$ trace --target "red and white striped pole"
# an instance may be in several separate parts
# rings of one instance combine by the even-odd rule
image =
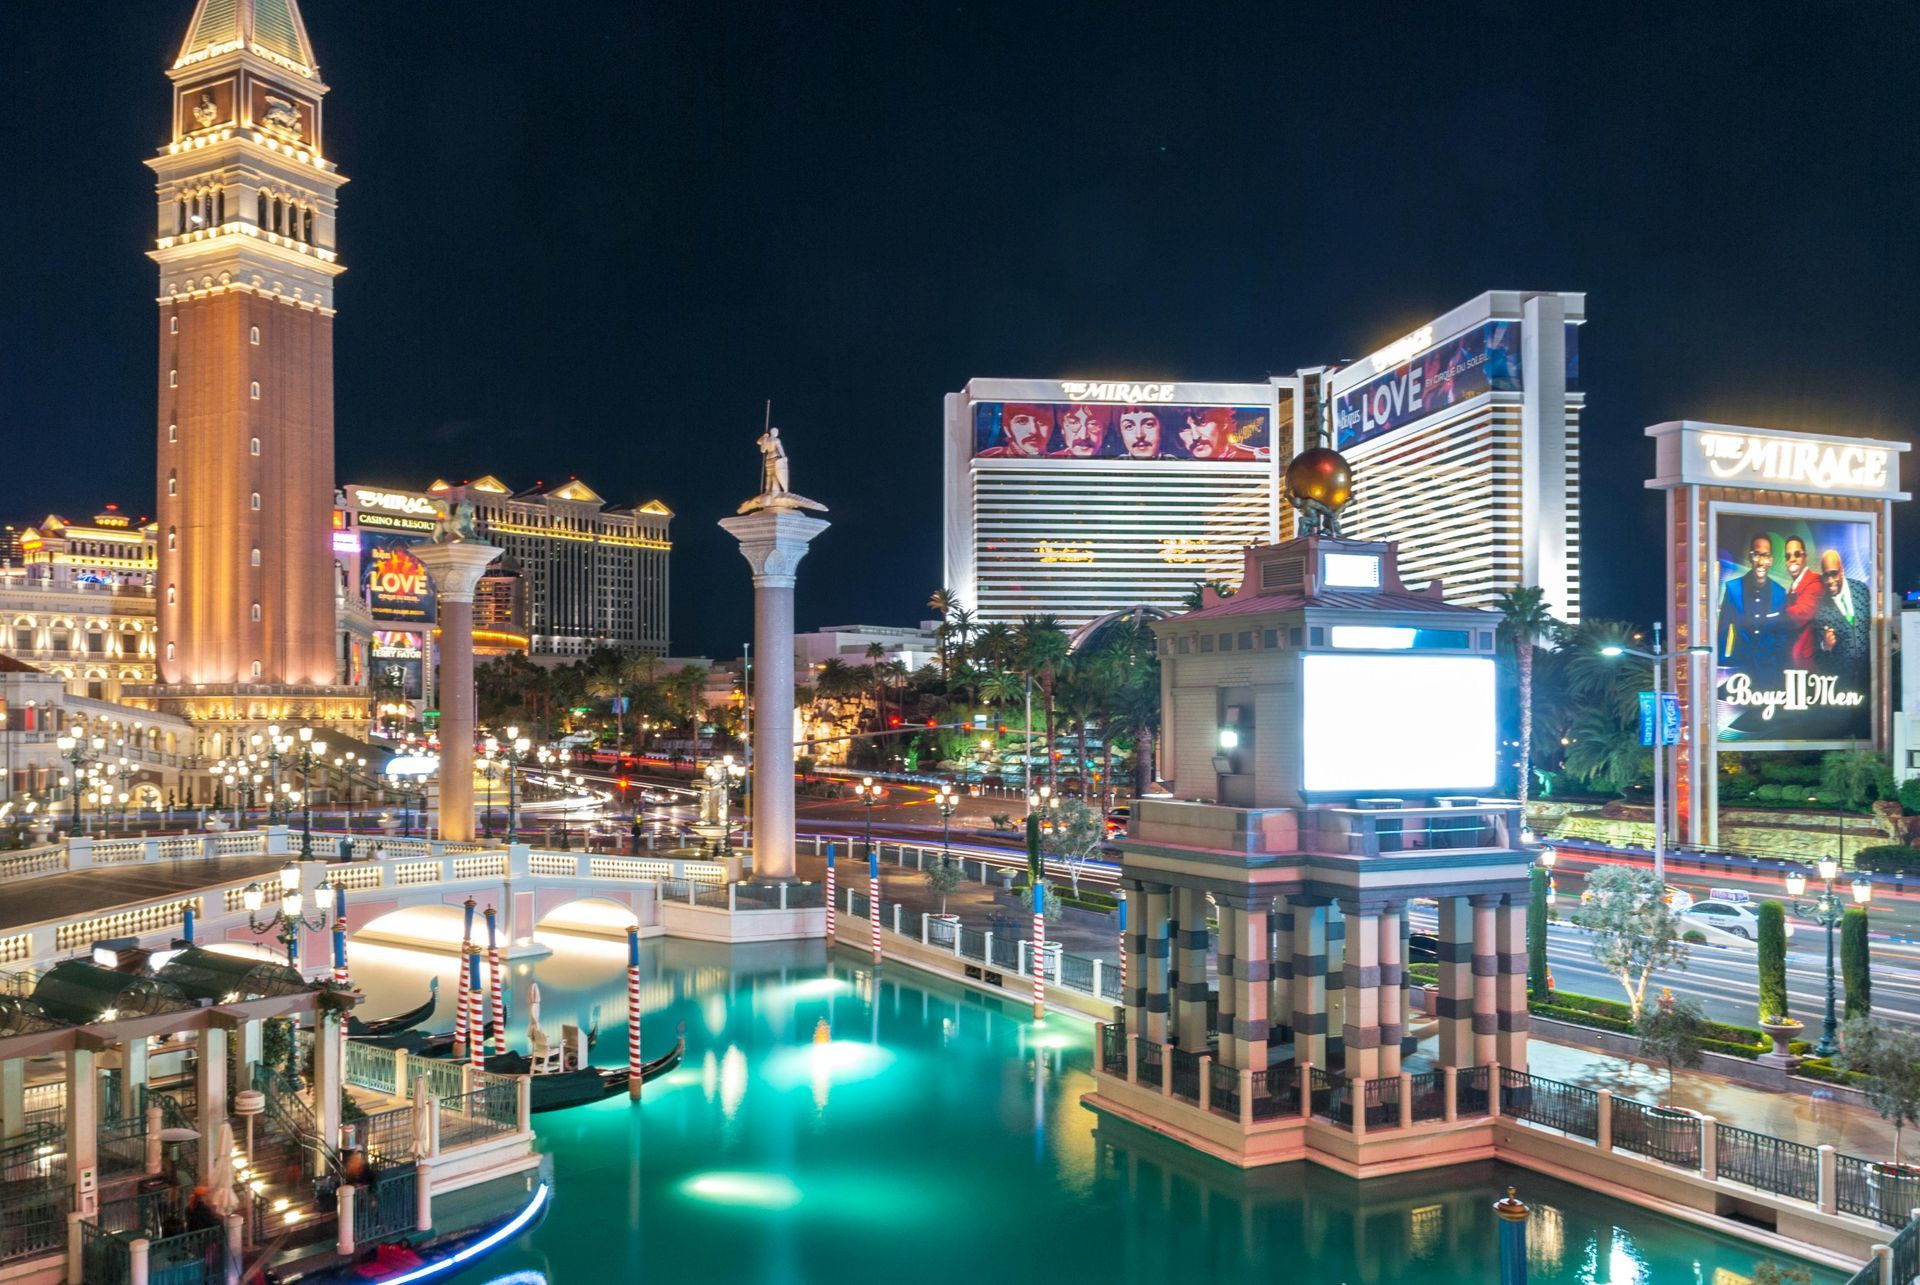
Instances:
[[[638,1100],[642,1097],[643,1067],[641,1040],[641,1000],[639,954],[639,931],[636,925],[629,928],[627,979],[628,1034],[628,1088],[630,1099]]]
[[[830,948],[834,942],[836,930],[836,898],[837,892],[835,858],[835,845],[829,843],[826,850],[825,898],[825,935]]]
[[[504,1000],[504,979],[502,963],[497,943],[496,928],[496,909],[490,906],[484,911],[487,929],[489,977],[492,991],[491,999],[492,1032],[491,1045],[494,1050],[504,1053],[507,1049]]]
[[[1118,920],[1120,936],[1119,979],[1122,1003],[1126,1003],[1127,965],[1126,932],[1127,916],[1127,893],[1123,888],[1118,895]]]
[[[456,1001],[453,1055],[457,1059],[467,1058],[469,1050],[468,1019],[469,1011],[468,998],[469,992],[468,955],[472,948],[473,926],[476,902],[470,897],[464,902],[465,918],[458,967],[458,991]]]
[[[477,948],[472,948],[467,957],[467,968],[469,979],[467,998],[468,1002],[469,1059],[473,1070],[484,1070],[485,1050],[482,1032],[484,1023],[480,979],[480,954]]]
[[[869,874],[870,878],[869,911],[872,960],[876,965],[882,961],[880,884],[879,873],[879,861],[877,849],[869,844]]]
[[[1031,965],[1033,980],[1033,1017],[1037,1021],[1045,1017],[1045,982],[1046,978],[1044,904],[1045,883],[1036,879],[1033,884],[1033,955]]]

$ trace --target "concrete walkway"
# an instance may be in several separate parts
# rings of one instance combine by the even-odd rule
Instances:
[[[0,931],[57,918],[82,919],[119,906],[193,892],[276,871],[291,858],[281,855],[237,855],[174,861],[151,865],[132,864],[47,875],[20,880],[0,887]]]

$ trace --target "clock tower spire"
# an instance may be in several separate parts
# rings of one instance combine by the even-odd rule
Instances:
[[[168,74],[173,84],[172,137],[148,163],[157,178],[155,261],[159,323],[157,508],[160,549],[156,598],[161,702],[202,723],[302,720],[348,724],[365,717],[364,693],[356,705],[336,683],[335,570],[329,542],[334,482],[332,368],[336,278],[344,269],[335,251],[337,194],[345,179],[325,153],[322,81],[296,0],[197,0],[183,45]]]

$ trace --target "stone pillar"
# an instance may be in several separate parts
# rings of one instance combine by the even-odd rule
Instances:
[[[1170,1009],[1169,980],[1170,951],[1169,926],[1171,891],[1166,885],[1142,883],[1141,914],[1143,957],[1140,972],[1143,978],[1145,1023],[1141,1032],[1149,1042],[1164,1045],[1168,1042]]]
[[[1218,1056],[1223,1065],[1238,1066],[1232,1049],[1236,1010],[1235,980],[1238,963],[1235,946],[1238,928],[1236,910],[1224,898],[1216,897],[1218,931],[1216,951],[1217,963],[1217,1008]]]
[[[1178,962],[1177,993],[1175,997],[1175,1025],[1179,1045],[1183,1050],[1197,1054],[1207,1048],[1207,1003],[1210,993],[1207,972],[1209,933],[1206,923],[1205,893],[1199,889],[1178,886],[1174,890]]]
[[[1496,992],[1496,1055],[1501,1067],[1523,1072],[1528,1068],[1527,1044],[1530,1022],[1527,998],[1526,918],[1528,898],[1525,894],[1507,894],[1496,911],[1496,925],[1498,970]]]
[[[434,579],[440,640],[439,708],[440,768],[440,836],[443,840],[468,841],[474,837],[473,758],[476,719],[473,662],[473,600],[476,587],[487,566],[501,555],[502,550],[475,539],[456,538],[441,542],[421,542],[411,550]]]
[[[1126,1030],[1130,1036],[1143,1034],[1146,1029],[1146,973],[1145,969],[1146,901],[1143,885],[1138,880],[1122,881],[1122,890],[1126,898],[1127,926],[1122,938],[1126,984],[1120,997],[1125,1013]]]
[[[11,1058],[0,1062],[0,1137],[11,1137],[23,1130],[24,1104],[24,1081],[25,1059]]]
[[[70,1181],[74,1184],[74,1208],[91,1210],[81,1196],[89,1178],[97,1179],[99,1116],[99,1079],[95,1051],[77,1048],[66,1052],[66,1092],[65,1121]],[[97,1180],[93,1189],[97,1194]]]
[[[1384,1076],[1398,1075],[1401,1069],[1402,1003],[1404,964],[1401,951],[1404,934],[1404,903],[1391,901],[1383,906],[1379,919],[1378,938],[1379,977],[1377,1008],[1380,1035],[1379,1050],[1379,1075]]]
[[[1291,1010],[1296,1062],[1309,1062],[1320,1067],[1326,1066],[1328,1022],[1326,986],[1328,905],[1323,898],[1293,898]]]
[[[196,1109],[200,1134],[197,1172],[202,1175],[210,1174],[218,1154],[221,1126],[228,1114],[227,1052],[229,1033],[223,1028],[211,1027],[201,1032],[201,1042],[196,1067]]]
[[[793,608],[797,568],[812,540],[827,529],[830,523],[790,509],[768,508],[721,520],[720,525],[737,540],[753,574],[755,617],[751,783],[753,876],[758,881],[785,881],[795,878],[793,747],[794,695],[793,664]]]
[[[1472,965],[1473,987],[1472,1014],[1474,1064],[1487,1065],[1497,1060],[1497,978],[1498,974],[1497,911],[1502,897],[1498,894],[1476,894],[1471,896],[1473,930],[1472,943]]]
[[[1232,916],[1236,941],[1232,984],[1234,1020],[1229,1033],[1223,1015],[1221,1049],[1226,1064],[1264,1074],[1268,1065],[1270,964],[1267,955],[1270,942],[1268,898],[1233,899]],[[1223,996],[1227,985],[1223,974]]]
[[[247,1019],[240,1024],[233,1037],[238,1039],[237,1070],[239,1082],[234,1091],[253,1089],[255,1070],[262,1058],[262,1023],[260,1019]]]
[[[120,1114],[123,1119],[132,1117],[138,1110],[141,1089],[148,1081],[148,1042],[144,1036],[122,1042],[122,1073],[120,1079]]]
[[[344,1083],[343,1039],[339,1020],[324,1019],[316,1015],[313,1031],[315,1053],[312,1089],[313,1113],[317,1135],[330,1147],[339,1147],[342,1090]]]
[[[1327,1043],[1325,1063],[1315,1062],[1328,1068],[1343,1064],[1343,1046],[1348,996],[1345,986],[1346,919],[1338,903],[1328,905],[1326,916],[1326,985]]]
[[[1290,897],[1283,894],[1275,899],[1270,921],[1272,930],[1269,958],[1270,966],[1268,1011],[1270,1027],[1269,1047],[1276,1038],[1290,1041],[1291,990],[1293,974],[1293,932],[1294,916]]]
[[[1437,899],[1438,919],[1438,988],[1435,1013],[1439,1030],[1439,1053],[1441,1065],[1456,1068],[1475,1065],[1472,1032],[1473,992],[1472,963],[1473,922],[1471,909],[1465,896],[1444,896]]]
[[[1380,1049],[1382,1035],[1378,1000],[1381,980],[1378,949],[1381,929],[1378,910],[1360,903],[1342,901],[1341,908],[1346,924],[1343,966],[1346,1006],[1343,1024],[1344,1070],[1350,1080],[1361,1081],[1377,1078],[1381,1074]]]

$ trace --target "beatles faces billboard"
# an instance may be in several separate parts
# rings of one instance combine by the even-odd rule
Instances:
[[[1445,342],[1426,349],[1369,380],[1333,397],[1336,449],[1346,449],[1490,391],[1518,391],[1522,388],[1521,325],[1513,321],[1489,321]]]
[[[1873,524],[1869,521],[1805,517],[1784,513],[1750,514],[1716,513],[1718,588],[1715,607],[1716,735],[1721,743],[1782,742],[1867,742],[1872,734],[1875,617]]]
[[[363,533],[362,579],[366,601],[375,616],[382,619],[429,623],[434,620],[434,596],[429,574],[410,550],[416,538],[391,534]]]
[[[1156,403],[1133,404],[974,402],[974,457],[980,458],[1184,460],[1202,462],[1252,462],[1270,457],[1270,409],[1262,407],[1179,406]]]

